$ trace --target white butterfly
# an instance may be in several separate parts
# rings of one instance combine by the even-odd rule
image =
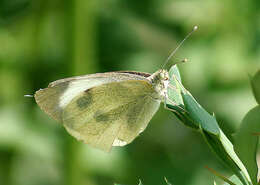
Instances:
[[[123,146],[131,142],[144,130],[151,119],[158,109],[161,102],[170,101],[167,96],[167,90],[169,86],[169,75],[166,70],[162,69],[152,74],[132,71],[125,71],[101,73],[80,76],[58,80],[49,84],[47,88],[37,91],[34,96],[37,103],[46,113],[54,119],[63,124],[66,129],[71,135],[87,144],[105,151],[110,151],[112,146]],[[192,30],[166,60],[166,64],[180,46],[197,28],[197,25]]]
[[[165,100],[169,81],[169,76],[167,70],[159,70],[152,75],[148,73],[129,71],[125,71],[102,73],[93,74],[63,79],[50,83],[48,87],[37,91],[34,96],[37,103],[48,115],[59,122],[61,122],[69,133],[76,138],[90,145],[108,152],[112,146],[123,146],[131,142],[144,130],[151,119],[158,109],[161,102]]]

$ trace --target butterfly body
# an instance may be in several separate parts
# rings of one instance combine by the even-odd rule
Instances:
[[[161,101],[165,100],[169,76],[167,70],[159,70],[153,74],[130,71],[125,71],[102,73],[93,74],[63,79],[50,83],[48,87],[37,91],[34,96],[37,103],[47,114],[57,121],[62,123],[66,129],[71,135],[87,144],[105,151],[109,151],[112,146],[123,146],[133,141],[146,127],[149,122],[160,106]]]

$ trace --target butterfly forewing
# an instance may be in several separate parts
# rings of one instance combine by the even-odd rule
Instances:
[[[109,72],[107,73],[100,73],[87,75],[68,78],[63,79],[55,81],[49,84],[48,88],[38,90],[34,96],[37,103],[40,107],[43,110],[51,117],[56,120],[60,122],[62,121],[62,113],[65,106],[76,96],[80,93],[90,88],[107,83],[134,79],[139,80],[143,80],[146,78],[141,75],[134,75],[130,73],[126,72],[121,73],[113,72]],[[148,73],[143,73],[146,74]]]

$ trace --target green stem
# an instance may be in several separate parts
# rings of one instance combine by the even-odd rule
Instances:
[[[210,172],[223,180],[231,185],[237,185],[235,184],[223,175],[219,173],[211,168],[208,167],[208,166],[204,167],[210,171]]]
[[[95,35],[95,19],[93,2],[96,2],[93,0],[76,0],[78,1],[70,0],[65,0],[65,26],[67,42],[67,65],[69,73],[73,76],[78,75],[94,72],[95,71],[94,67],[95,61],[94,57],[95,49],[94,43]],[[65,170],[64,175],[65,185],[78,185],[83,183],[83,168],[80,161],[80,143],[66,133],[66,139],[64,147]],[[84,178],[86,178],[86,173],[84,173]],[[87,171],[85,166],[84,170]]]
[[[0,171],[2,175],[1,178],[1,182],[3,182],[3,184],[10,185],[12,185],[13,184],[12,179],[12,167],[13,159],[16,153],[12,149],[9,149],[5,150],[1,150],[0,153],[0,162],[1,166],[0,167]]]

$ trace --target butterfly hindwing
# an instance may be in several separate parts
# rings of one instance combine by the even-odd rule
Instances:
[[[126,81],[108,83],[90,88],[80,93],[71,100],[66,106],[62,114],[62,122],[69,133],[78,139],[95,147],[107,151],[109,151],[112,145],[123,145],[129,143],[143,131],[154,114],[158,110],[160,102],[157,99],[155,91],[150,83],[146,80],[124,80]]]

